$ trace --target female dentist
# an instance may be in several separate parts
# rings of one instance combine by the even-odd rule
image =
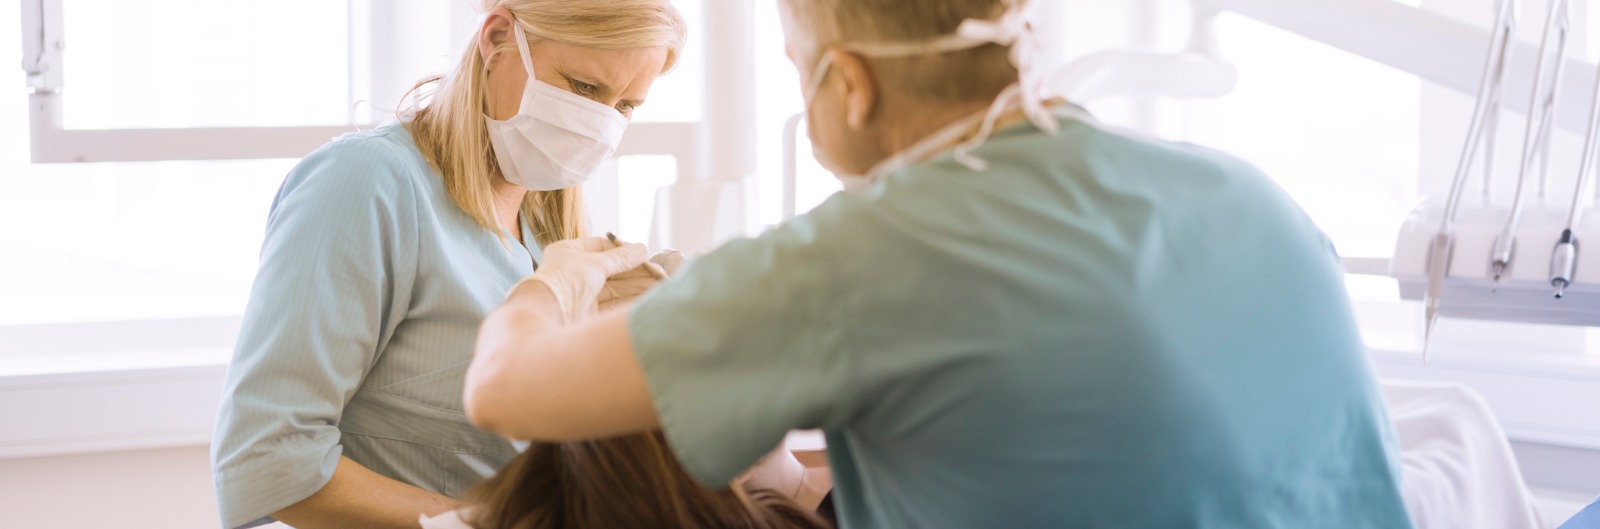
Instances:
[[[1019,0],[780,0],[791,55],[805,81],[812,137],[825,164],[846,178],[847,188],[811,213],[752,240],[736,241],[693,263],[629,309],[570,324],[562,323],[576,285],[599,280],[550,261],[486,320],[464,395],[473,422],[513,437],[558,441],[608,437],[660,429],[683,467],[705,484],[723,484],[796,427],[825,429],[843,527],[1408,527],[1392,436],[1346,297],[1339,263],[1325,237],[1270,179],[1237,159],[1197,146],[1156,141],[1109,129],[1071,105],[1048,106],[1036,90],[1035,39]]]
[[[540,260],[574,248],[598,249],[596,239],[559,242],[583,236],[578,188],[611,154],[656,77],[672,68],[686,40],[686,24],[667,0],[486,0],[487,19],[452,75],[427,81],[433,89],[395,124],[341,137],[305,159],[288,175],[272,207],[259,271],[228,376],[213,446],[215,484],[224,528],[250,527],[275,519],[303,529],[326,527],[416,527],[420,516],[449,511],[459,494],[493,473],[518,452],[510,442],[469,425],[461,404],[462,386],[477,328],[515,283],[540,267]],[[643,260],[643,247],[629,246],[613,252],[631,268]]]

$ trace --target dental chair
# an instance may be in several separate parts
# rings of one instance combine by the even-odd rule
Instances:
[[[1401,451],[1404,497],[1416,529],[1543,529],[1551,526],[1543,522],[1534,506],[1507,438],[1492,411],[1477,393],[1461,384],[1394,380],[1382,380],[1381,388]]]

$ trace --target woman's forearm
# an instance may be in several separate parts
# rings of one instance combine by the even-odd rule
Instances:
[[[308,498],[272,515],[274,519],[299,529],[326,529],[353,527],[381,529],[417,529],[419,516],[434,516],[458,508],[457,500],[396,481],[376,473],[345,457],[341,457],[331,480],[320,490]]]
[[[551,291],[533,283],[514,292],[506,304],[486,318],[466,381],[464,404],[469,419],[480,428],[515,439],[555,442],[616,437],[660,428],[645,375],[632,347],[627,326],[629,311],[610,311],[566,326],[559,320],[558,305]]]
[[[534,339],[550,330],[560,327],[560,306],[551,290],[538,281],[525,281],[512,291],[503,305],[488,316],[480,329],[479,340],[467,373],[464,396],[464,408],[470,420],[478,427],[499,433],[507,434],[501,427],[506,417],[506,388],[508,380],[516,378],[515,364],[519,358],[531,353],[529,346],[533,344],[550,345]],[[513,385],[527,381],[508,382]]]

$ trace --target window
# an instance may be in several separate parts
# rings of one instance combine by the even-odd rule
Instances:
[[[1420,137],[1421,82],[1418,78],[1237,15],[1225,14],[1216,21],[1222,55],[1239,67],[1240,81],[1234,92],[1218,100],[1171,104],[1162,109],[1162,134],[1225,150],[1253,162],[1278,181],[1328,234],[1345,257],[1389,257],[1393,252],[1398,227],[1417,202]]]
[[[784,33],[775,2],[757,2],[757,31],[756,51],[759,57],[755,72],[758,92],[762,97],[757,108],[758,137],[757,166],[762,169],[757,201],[758,221],[761,225],[774,225],[781,222],[786,201],[793,201],[797,214],[809,211],[840,190],[843,186],[816,162],[802,121],[794,152],[797,172],[795,194],[787,197],[783,185],[783,173],[785,161],[785,129],[790,118],[805,111],[798,70],[787,57]]]
[[[452,67],[477,27],[469,2],[428,0],[287,0],[275,2],[232,0],[24,0],[22,10],[0,10],[0,56],[20,57],[35,50],[50,68],[44,76],[0,68],[0,85],[34,87],[38,95],[0,98],[0,326],[139,320],[236,317],[242,312],[254,276],[267,210],[283,177],[303,155],[338,134],[392,119],[402,94],[420,78]],[[683,174],[700,142],[696,131],[705,118],[705,47],[716,37],[697,31],[676,70],[658,81],[625,141],[610,187],[593,193],[598,226],[615,227],[624,238],[647,240],[657,190]],[[676,1],[694,28],[704,16],[704,0]],[[39,103],[50,110],[41,119]]]

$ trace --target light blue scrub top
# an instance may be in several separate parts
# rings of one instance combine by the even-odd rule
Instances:
[[[1067,117],[1055,137],[1026,124],[1003,131],[976,152],[990,167],[978,174],[945,156],[895,173],[863,197],[839,194],[813,212],[754,239],[734,242],[690,264],[681,275],[640,300],[630,318],[631,337],[649,382],[670,445],[691,474],[707,485],[723,485],[779,443],[790,428],[826,430],[838,511],[845,528],[1401,528],[1410,526],[1401,496],[1395,447],[1330,242],[1287,195],[1257,169],[1217,151],[1115,133],[1085,117]]]
[[[480,226],[449,199],[441,178],[424,159],[404,126],[393,124],[375,130],[345,135],[305,159],[288,175],[272,207],[258,273],[226,383],[212,450],[216,488],[224,528],[267,523],[265,517],[310,496],[328,482],[342,454],[382,475],[438,493],[456,497],[497,470],[518,453],[508,441],[470,426],[461,406],[464,379],[480,323],[517,281],[532,273],[540,251],[525,223],[522,231],[526,246]]]

